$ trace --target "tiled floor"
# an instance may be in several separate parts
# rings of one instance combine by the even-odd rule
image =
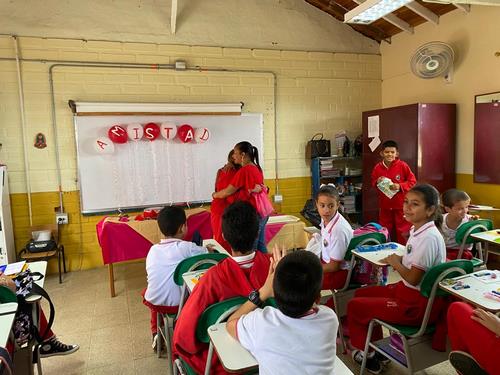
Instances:
[[[158,359],[151,349],[151,339],[149,331],[149,310],[142,304],[140,292],[146,285],[144,262],[115,265],[115,282],[117,297],[110,298],[107,268],[102,268],[66,274],[63,284],[59,284],[56,275],[48,276],[45,285],[56,307],[56,315],[54,330],[60,339],[66,343],[78,343],[81,348],[74,354],[62,357],[51,357],[42,360],[44,375],[62,375],[133,374],[169,374],[165,358]],[[430,375],[442,375],[455,373],[447,362],[431,368],[425,372]],[[339,356],[355,374],[359,373],[359,368],[348,356]],[[383,374],[403,374],[395,365],[390,365]]]

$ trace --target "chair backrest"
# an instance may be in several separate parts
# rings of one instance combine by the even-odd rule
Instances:
[[[348,261],[352,258],[352,250],[361,245],[376,245],[386,243],[386,238],[384,234],[377,232],[371,232],[373,233],[368,233],[353,237],[350,242],[347,249],[344,259]]]
[[[56,240],[57,244],[59,241],[59,236],[58,225],[56,224],[44,224],[42,225],[35,225],[28,228],[28,236],[31,240],[32,238],[32,233],[36,231],[50,230],[51,232],[52,238]]]
[[[452,268],[459,268],[465,271],[465,275],[473,272],[473,265],[472,261],[463,259],[457,259],[442,263],[429,269],[425,274],[420,287],[421,294],[425,297],[430,297],[435,283],[442,280],[437,280],[440,275],[445,271]],[[463,274],[458,271],[453,271],[446,275],[446,278],[451,278],[459,276]],[[441,289],[437,289],[436,295],[446,295],[447,293]]]
[[[180,262],[175,269],[173,278],[175,283],[180,286],[183,285],[182,275],[187,272],[198,270],[207,269],[218,263],[229,256],[227,254],[219,253],[207,253],[193,256],[185,259]]]
[[[480,241],[480,240],[473,238],[470,234],[477,233],[492,230],[493,228],[493,224],[492,220],[486,219],[479,219],[477,220],[473,220],[463,224],[458,227],[456,232],[455,239],[457,244],[463,244],[461,243],[469,244],[474,243]]]
[[[209,343],[209,337],[207,331],[208,327],[214,324],[222,322],[228,318],[238,307],[247,301],[247,298],[238,296],[233,298],[228,299],[211,305],[204,310],[198,321],[196,329],[196,336],[199,341],[205,343]]]
[[[18,302],[16,294],[10,289],[8,287],[4,286],[0,286],[0,304],[5,303]]]

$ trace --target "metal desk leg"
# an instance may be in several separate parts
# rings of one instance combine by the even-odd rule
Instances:
[[[110,291],[111,297],[115,297],[115,291],[114,278],[113,263],[109,263],[108,265],[109,275]]]

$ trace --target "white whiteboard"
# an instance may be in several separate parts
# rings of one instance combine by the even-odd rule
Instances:
[[[263,119],[262,114],[245,113],[240,115],[182,116],[133,115],[117,116],[74,116],[76,136],[81,206],[82,213],[97,213],[143,207],[150,207],[182,202],[207,202],[211,200],[217,170],[225,164],[228,152],[240,141],[248,141],[258,148],[260,164],[263,168]],[[204,143],[193,143],[183,144],[178,140],[168,141],[160,137],[152,142],[145,140],[114,145],[115,149],[113,155],[104,155],[96,152],[94,145],[97,138],[107,136],[108,129],[114,125],[136,123],[145,124],[149,122],[172,122],[178,126],[182,124],[189,124],[194,128],[206,127],[210,132],[210,139]]]

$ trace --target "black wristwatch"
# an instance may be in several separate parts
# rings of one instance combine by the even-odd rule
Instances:
[[[258,290],[252,290],[248,296],[248,300],[258,307],[262,307],[264,303],[260,298],[260,295]]]

